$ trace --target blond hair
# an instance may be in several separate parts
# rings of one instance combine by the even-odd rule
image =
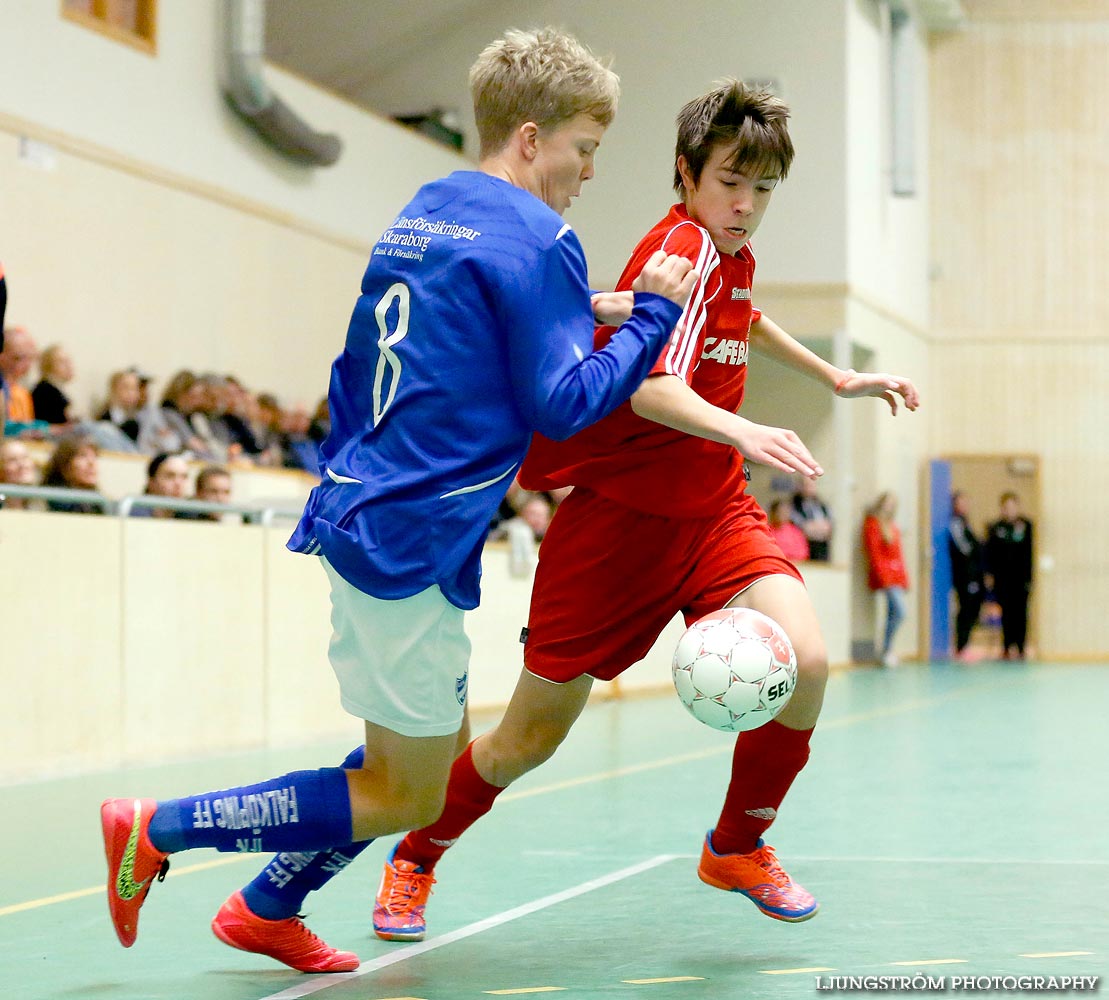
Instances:
[[[773,176],[784,180],[794,157],[794,148],[788,130],[789,109],[785,102],[766,91],[751,90],[738,80],[726,78],[712,91],[687,103],[677,116],[677,136],[675,152],[674,188],[680,192],[684,184],[676,161],[684,156],[694,183],[698,183],[704,167],[716,146],[733,147],[733,153],[726,165],[732,171],[758,177]]]
[[[603,127],[610,125],[615,116],[619,94],[619,78],[575,38],[555,28],[548,27],[532,31],[510,30],[502,37],[485,48],[471,68],[469,78],[482,159],[503,149],[513,132],[525,122],[534,122],[540,129],[551,130],[581,114],[587,115]]]

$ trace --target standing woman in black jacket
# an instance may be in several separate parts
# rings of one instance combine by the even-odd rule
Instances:
[[[1000,499],[1001,517],[990,526],[986,547],[987,572],[991,575],[994,596],[1002,611],[1003,659],[1024,660],[1028,610],[1033,578],[1033,527],[1031,522],[1021,514],[1019,498],[1014,492],[1005,492]]]

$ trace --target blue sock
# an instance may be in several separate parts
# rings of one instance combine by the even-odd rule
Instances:
[[[173,800],[160,801],[149,825],[149,837],[156,849],[171,852],[207,846],[225,852],[319,851],[351,842],[352,817],[346,772],[340,768],[326,768],[313,771],[299,771],[255,784]]]
[[[283,920],[298,914],[309,892],[319,889],[348,866],[373,840],[368,840],[316,853],[280,853],[274,856],[254,880],[241,890],[248,908],[256,915],[269,920]],[[362,767],[365,747],[360,745],[342,763],[343,769],[357,769]]]

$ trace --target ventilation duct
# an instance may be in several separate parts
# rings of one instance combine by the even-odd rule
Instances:
[[[316,132],[269,89],[263,75],[264,31],[264,0],[225,0],[227,61],[224,92],[232,108],[272,147],[290,159],[305,165],[326,166],[336,163],[343,145],[337,135]]]

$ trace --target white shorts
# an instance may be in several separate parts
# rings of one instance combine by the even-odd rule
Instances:
[[[340,685],[341,705],[354,716],[410,738],[444,736],[455,734],[461,726],[466,698],[471,645],[463,627],[464,612],[450,604],[436,585],[403,600],[382,600],[365,594],[341,578],[326,559],[321,559],[331,583],[332,629],[329,658]]]

